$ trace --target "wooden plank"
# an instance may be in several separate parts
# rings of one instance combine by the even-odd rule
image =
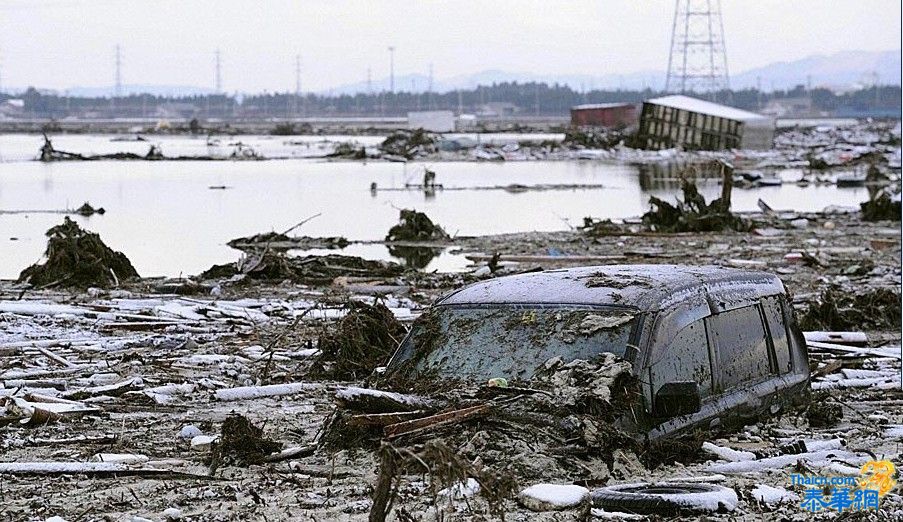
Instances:
[[[421,410],[415,410],[417,411],[405,412],[380,413],[352,415],[347,420],[348,426],[363,427],[386,426],[422,417],[425,413]]]
[[[475,406],[451,411],[430,416],[389,425],[384,427],[384,435],[388,438],[395,438],[402,435],[427,431],[446,426],[460,423],[486,414],[492,408],[487,403]]]

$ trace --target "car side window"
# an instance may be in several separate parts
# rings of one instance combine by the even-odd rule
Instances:
[[[694,381],[699,385],[700,397],[704,399],[712,393],[712,381],[711,364],[705,328],[703,321],[699,320],[687,326],[677,333],[667,345],[663,346],[650,366],[650,377],[654,396],[662,385],[669,382],[688,381]]]
[[[772,340],[777,364],[778,373],[787,373],[791,367],[791,359],[786,326],[784,322],[784,315],[782,310],[780,298],[776,296],[767,298],[762,301],[762,306],[764,314]]]
[[[727,390],[739,385],[758,381],[772,373],[765,329],[758,306],[750,306],[720,313],[709,318],[709,330],[718,353],[720,383],[723,390]]]

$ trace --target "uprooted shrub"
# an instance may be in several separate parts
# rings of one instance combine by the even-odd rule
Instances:
[[[63,223],[49,229],[45,234],[49,238],[45,256],[46,260],[42,263],[35,264],[23,270],[18,278],[19,282],[26,282],[38,287],[62,286],[83,288],[116,286],[122,281],[140,277],[126,255],[107,247],[96,233],[85,231],[69,218],[65,216]]]
[[[348,302],[349,311],[332,330],[324,332],[318,339],[320,353],[311,370],[314,376],[343,380],[354,380],[368,376],[375,368],[385,362],[406,334],[406,330],[387,307],[380,303],[373,305],[352,301]]]
[[[282,449],[282,444],[264,437],[262,428],[254,425],[244,416],[236,414],[228,415],[222,424],[220,437],[214,446],[211,457],[211,468],[215,470],[218,466],[236,464],[241,465],[260,464],[269,455]]]
[[[432,496],[436,498],[440,490],[453,491],[463,488],[468,480],[475,480],[479,487],[477,494],[487,502],[489,514],[504,520],[505,510],[505,500],[511,497],[517,489],[517,484],[512,476],[471,463],[459,456],[457,451],[439,441],[434,440],[426,442],[419,452],[396,448],[387,443],[383,443],[378,452],[380,464],[372,497],[373,500],[369,520],[385,521],[398,495],[399,484],[398,475],[416,473],[428,475]]]
[[[863,293],[855,293],[837,286],[833,286],[824,290],[814,303],[810,304],[800,317],[800,326],[803,331],[820,330],[835,331],[897,329],[901,328],[901,297],[899,293],[889,288],[879,288]]]
[[[385,239],[387,241],[419,241],[444,240],[449,238],[448,234],[444,231],[442,227],[436,224],[424,213],[408,209],[402,209],[400,212],[399,223],[391,227]]]
[[[879,221],[884,220],[901,221],[901,200],[894,200],[887,192],[883,192],[875,198],[860,204],[862,219],[866,221]]]
[[[683,201],[678,200],[675,206],[654,196],[650,198],[650,204],[654,207],[642,216],[642,223],[658,232],[704,232],[729,230],[742,231],[748,230],[751,226],[746,221],[730,212],[730,201],[719,198],[707,203],[693,182],[684,179],[682,185]]]

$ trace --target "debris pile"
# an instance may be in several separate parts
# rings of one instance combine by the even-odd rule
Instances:
[[[389,135],[379,146],[379,150],[386,155],[397,156],[406,159],[413,159],[417,157],[437,152],[437,140],[435,136],[422,129],[417,129],[412,131],[400,130],[396,131]]]
[[[643,468],[635,454],[641,445],[618,426],[639,401],[639,384],[630,374],[630,364],[610,354],[604,354],[592,361],[576,360],[565,364],[558,357],[548,360],[533,379],[523,382],[509,382],[497,378],[484,387],[462,382],[437,381],[425,376],[408,379],[402,375],[391,375],[381,384],[395,386],[398,405],[392,412],[376,411],[361,399],[340,401],[339,420],[330,427],[342,431],[344,440],[389,440],[397,447],[413,447],[427,440],[439,440],[468,462],[480,461],[483,470],[514,481],[551,480],[594,483],[620,473],[621,461]],[[347,436],[353,426],[365,432],[352,437]],[[429,396],[406,394],[417,390],[430,392]],[[365,390],[372,394],[386,394],[376,390]]]
[[[297,236],[289,236],[284,233],[274,232],[268,232],[246,237],[236,238],[229,241],[227,245],[238,250],[247,251],[262,249],[283,250],[312,249],[341,249],[346,247],[351,243],[344,237],[339,236],[321,237]]]
[[[562,145],[566,147],[578,149],[611,149],[617,146],[623,142],[625,137],[622,132],[599,128],[570,128],[565,131],[564,139]]]
[[[224,418],[219,439],[214,443],[211,458],[211,468],[214,470],[222,466],[261,464],[266,457],[282,449],[282,443],[267,439],[263,435],[263,429],[252,424],[244,415],[232,414]]]
[[[248,279],[260,281],[289,281],[297,283],[316,285],[329,284],[336,278],[344,276],[378,278],[399,276],[405,270],[400,265],[388,262],[365,260],[360,257],[337,255],[294,257],[275,252],[264,250],[261,254],[241,258],[238,262],[213,266],[199,275],[199,279],[219,279],[230,278],[236,282]]]
[[[385,239],[387,241],[438,241],[450,239],[448,235],[440,226],[436,224],[424,213],[408,209],[400,209],[399,223],[391,227]]]
[[[888,330],[899,329],[901,325],[901,298],[900,293],[890,288],[881,287],[858,293],[852,290],[835,285],[827,288],[817,297],[814,303],[810,303],[799,317],[800,326],[803,330],[814,331]]]
[[[65,216],[63,223],[49,229],[45,234],[49,238],[44,263],[34,264],[21,272],[18,280],[39,287],[50,287],[57,286],[85,288],[118,286],[122,281],[139,277],[138,273],[124,254],[109,248],[96,233],[85,231],[69,218]]]
[[[366,148],[349,142],[342,142],[337,144],[332,152],[326,155],[326,157],[333,158],[337,158],[353,160],[360,160],[367,159],[367,155]]]
[[[84,202],[82,206],[75,210],[75,214],[76,213],[82,216],[87,217],[91,216],[95,214],[103,215],[106,211],[103,207],[95,208],[88,202]]]
[[[727,200],[723,197],[715,199],[711,203],[707,203],[693,182],[684,180],[682,185],[683,201],[678,200],[675,206],[654,196],[650,197],[650,203],[654,208],[642,216],[642,222],[647,226],[658,232],[700,232],[730,230],[744,231],[750,227],[741,217],[730,213],[730,188],[727,189]]]
[[[892,195],[886,191],[881,191],[877,196],[867,201],[860,204],[862,219],[866,221],[879,221],[884,220],[897,221],[901,221],[901,203],[900,194]]]
[[[349,311],[338,323],[335,328],[321,335],[318,342],[320,353],[314,365],[314,375],[342,380],[351,380],[365,378],[378,366],[387,360],[406,333],[405,329],[386,306],[380,303],[373,305],[351,301],[348,304]]]

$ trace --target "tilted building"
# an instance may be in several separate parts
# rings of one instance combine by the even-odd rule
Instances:
[[[671,95],[644,101],[637,138],[638,145],[650,149],[665,149],[678,147],[689,150],[755,149],[760,150],[771,149],[773,145],[775,122],[773,118],[743,110],[682,95]]]

